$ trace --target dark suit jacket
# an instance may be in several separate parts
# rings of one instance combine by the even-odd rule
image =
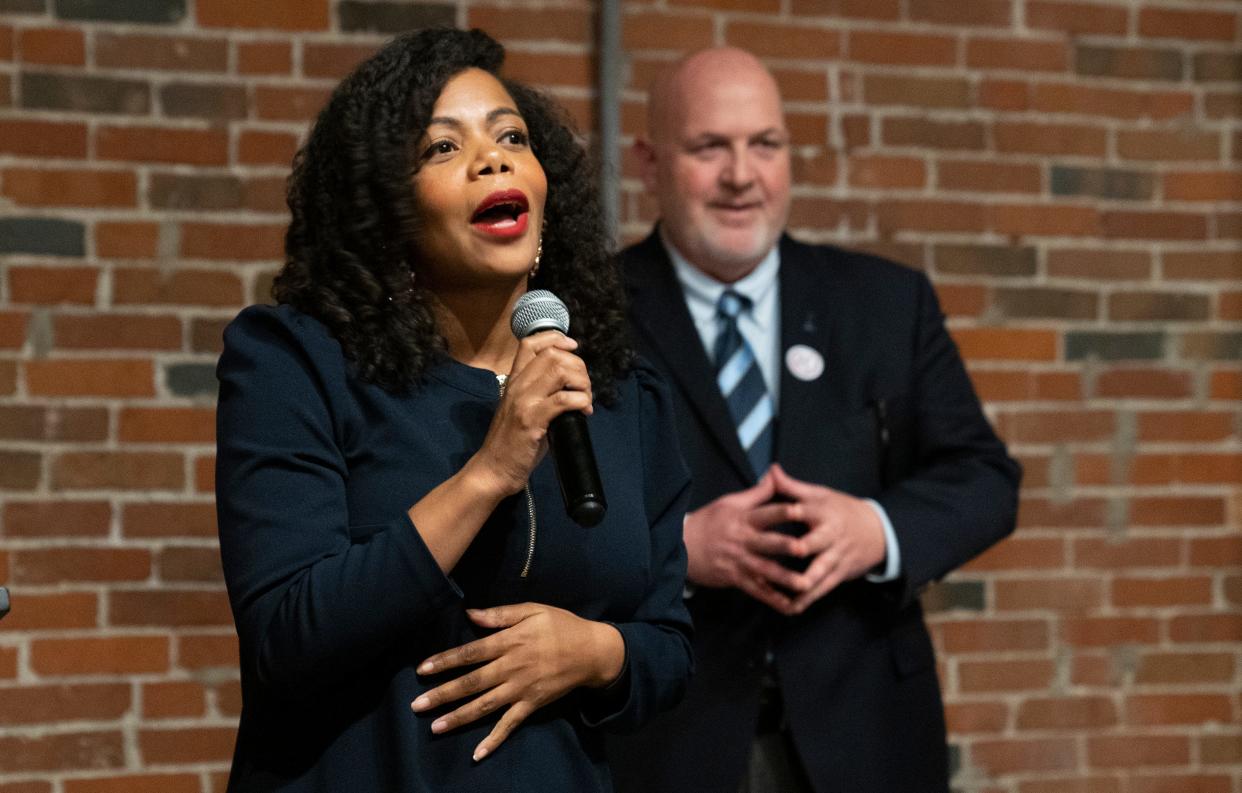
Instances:
[[[763,656],[771,648],[795,745],[817,793],[926,793],[947,790],[945,730],[933,650],[916,595],[925,587],[1013,531],[1020,471],[985,419],[928,280],[921,273],[872,256],[800,243],[786,236],[780,240],[781,351],[802,343],[824,354],[824,374],[809,383],[793,377],[782,361],[775,459],[795,477],[879,501],[892,521],[900,548],[902,578],[888,584],[848,581],[798,617],[784,618],[737,590],[699,588],[687,602],[696,625],[696,674],[683,705],[655,720],[639,735],[609,744],[617,790],[632,793],[733,793],[747,764],[757,711]],[[690,510],[754,482],[668,257],[655,233],[620,255],[638,348],[671,381],[682,448],[693,476]]]

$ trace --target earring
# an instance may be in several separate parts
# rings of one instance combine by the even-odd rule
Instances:
[[[533,265],[528,274],[528,278],[534,278],[538,273],[541,261],[542,253],[542,233],[539,238],[536,255],[535,254]]]

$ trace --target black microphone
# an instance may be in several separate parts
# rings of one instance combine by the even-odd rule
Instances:
[[[554,461],[567,514],[581,527],[596,526],[604,517],[607,506],[585,415],[580,411],[568,411],[553,418],[548,429],[550,451]],[[519,340],[540,331],[553,330],[567,333],[569,326],[569,313],[563,302],[548,290],[536,289],[523,294],[516,303],[511,318],[511,329]]]

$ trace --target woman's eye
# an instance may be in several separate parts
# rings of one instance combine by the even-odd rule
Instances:
[[[456,147],[451,141],[445,140],[441,140],[431,144],[424,153],[424,158],[449,154],[453,152]]]
[[[509,130],[502,135],[502,140],[506,143],[513,145],[524,145],[528,142],[528,138],[526,134],[519,130]]]

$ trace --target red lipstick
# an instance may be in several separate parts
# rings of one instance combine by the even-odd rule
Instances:
[[[491,193],[477,206],[471,217],[471,225],[476,229],[491,236],[503,238],[511,238],[521,236],[526,230],[528,223],[528,199],[520,190],[510,189]]]

